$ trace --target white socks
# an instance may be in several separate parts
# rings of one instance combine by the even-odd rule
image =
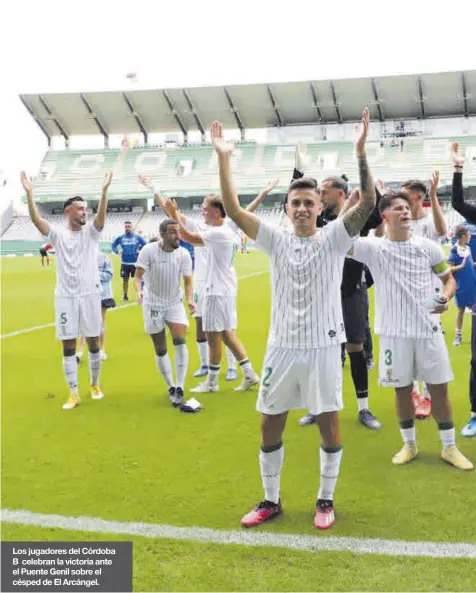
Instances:
[[[409,428],[400,428],[400,430],[404,443],[410,445],[415,445],[416,443],[416,431],[415,426],[413,426]]]
[[[284,448],[281,442],[273,451],[267,452],[260,450],[259,457],[261,474],[265,500],[278,504],[280,497],[280,476],[284,458]]]
[[[361,398],[357,398],[358,406],[358,411],[368,410],[368,397],[365,397]]]
[[[236,370],[236,359],[233,353],[230,349],[231,348],[226,347],[226,353],[228,365],[228,370]]]
[[[164,355],[159,357],[156,353],[156,360],[157,366],[163,378],[166,383],[168,388],[173,387],[173,381],[171,363],[168,353]]]
[[[89,365],[90,373],[90,379],[91,385],[98,385],[99,378],[101,367],[101,353],[99,349],[98,351],[94,353],[89,351],[88,356]]]
[[[218,382],[218,379],[220,371],[220,365],[214,365],[210,364],[209,367],[208,376],[207,380],[209,385],[214,386],[216,386]]]
[[[245,377],[249,379],[253,378],[255,374],[253,370],[252,365],[248,358],[246,358],[240,361],[239,362],[240,368],[241,368],[243,372]]]
[[[197,342],[197,346],[199,351],[199,355],[201,363],[201,366],[208,366],[209,362],[208,357],[208,345],[207,341],[203,341],[205,342]]]
[[[176,378],[176,382],[175,386],[183,389],[188,366],[188,350],[186,344],[180,344],[174,345],[175,353],[175,362]]]
[[[320,486],[318,494],[318,499],[325,500],[333,500],[334,491],[339,473],[340,465],[343,451],[341,446],[334,449],[328,448],[324,449],[321,445],[320,452]]]
[[[78,396],[78,366],[75,353],[71,356],[63,356],[63,367],[65,378],[69,388],[70,392]]]
[[[455,446],[455,427],[447,428],[445,427],[453,423],[443,423],[445,424],[439,425],[439,433],[441,441],[444,447],[448,447]],[[445,428],[440,428],[442,425]]]

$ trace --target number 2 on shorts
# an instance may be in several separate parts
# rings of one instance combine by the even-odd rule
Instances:
[[[265,372],[263,377],[262,382],[263,387],[268,388],[270,387],[270,382],[269,382],[272,372],[272,367],[268,366],[266,367],[265,368]]]
[[[390,349],[386,349],[384,352],[384,359],[385,365],[390,366],[392,365],[392,350]]]

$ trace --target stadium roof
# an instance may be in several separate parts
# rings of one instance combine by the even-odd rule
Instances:
[[[204,87],[103,92],[20,95],[20,99],[47,137],[62,135],[67,139],[73,135],[103,135],[141,132],[147,138],[148,133],[198,130],[204,133],[216,118],[226,127],[242,129],[352,122],[359,120],[364,106],[369,105],[372,119],[381,121],[400,119],[451,117],[476,115],[476,70],[471,71],[383,77]]]

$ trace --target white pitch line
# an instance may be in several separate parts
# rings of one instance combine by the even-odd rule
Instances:
[[[167,538],[180,541],[251,546],[263,546],[313,552],[351,552],[355,554],[460,559],[476,559],[476,544],[464,543],[442,543],[423,541],[410,541],[347,537],[324,537],[316,531],[314,536],[293,534],[280,534],[261,531],[238,530],[228,531],[194,527],[178,527],[170,525],[135,522],[119,522],[87,517],[74,517],[51,514],[34,513],[29,511],[3,509],[1,513],[1,522],[102,534],[119,534],[157,539]]]
[[[55,321],[44,325],[36,326],[19,330],[5,334],[1,335],[0,339],[3,339],[36,331],[55,326]],[[268,272],[267,270],[265,271],[260,271],[239,277],[238,276],[238,280],[246,279],[264,274]],[[133,306],[138,304],[136,302],[123,305],[110,309],[111,312]]]

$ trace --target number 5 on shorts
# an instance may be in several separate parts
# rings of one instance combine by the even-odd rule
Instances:
[[[66,325],[67,323],[67,314],[64,312],[60,314],[60,322],[62,325]]]
[[[267,366],[265,369],[264,375],[262,381],[262,386],[266,388],[269,388],[270,386],[270,379],[272,372],[272,367]]]
[[[392,365],[392,350],[388,349],[387,348],[384,352],[384,361],[385,365],[390,366]]]

